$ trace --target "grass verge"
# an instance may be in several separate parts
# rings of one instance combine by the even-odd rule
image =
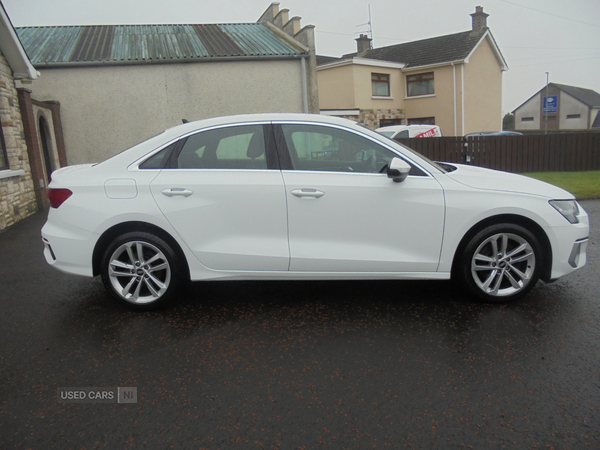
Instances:
[[[600,171],[586,171],[584,172],[547,172],[525,173],[524,175],[556,185],[572,193],[577,199],[600,198]]]

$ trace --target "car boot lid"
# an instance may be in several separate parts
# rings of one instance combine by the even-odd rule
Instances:
[[[52,172],[51,177],[52,181],[59,183],[67,177],[85,177],[84,173],[90,168],[96,164],[80,164],[78,165],[67,166],[56,170]]]

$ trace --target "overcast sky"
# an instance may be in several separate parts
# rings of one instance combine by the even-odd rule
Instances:
[[[487,22],[509,66],[509,70],[504,73],[503,94],[503,112],[510,112],[546,85],[546,72],[550,72],[550,82],[572,85],[600,91],[600,0],[421,0],[417,1],[379,0],[280,0],[280,9],[290,9],[290,17],[297,16],[302,17],[302,25],[315,25],[317,53],[321,55],[336,56],[356,51],[355,37],[367,31],[370,7],[374,47],[379,47],[465,31],[471,28],[471,14],[479,4],[489,16]],[[72,25],[230,23],[255,22],[271,3],[267,0],[15,0],[1,0],[15,26]]]

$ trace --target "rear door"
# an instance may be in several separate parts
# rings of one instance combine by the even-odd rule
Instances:
[[[223,127],[200,132],[187,138],[178,155],[174,155],[168,168],[163,169],[151,185],[152,194],[163,213],[186,244],[202,264],[211,269],[245,271],[287,271],[289,262],[286,198],[282,179],[274,149],[271,128],[267,123]]]

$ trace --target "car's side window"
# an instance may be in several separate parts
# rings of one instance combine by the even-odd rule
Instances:
[[[249,125],[245,126],[228,127],[201,132],[188,137],[179,154],[176,161],[176,168],[185,169],[267,169],[267,162],[265,152],[265,141],[262,125]]]
[[[176,147],[177,143],[175,143],[168,146],[143,162],[139,167],[141,169],[162,169],[165,165],[172,151]]]
[[[366,138],[347,131],[329,127],[312,125],[291,125],[283,124],[282,129],[292,162],[293,168],[297,170],[347,172],[366,173],[376,173],[381,172],[393,157],[398,156],[389,150]]]

